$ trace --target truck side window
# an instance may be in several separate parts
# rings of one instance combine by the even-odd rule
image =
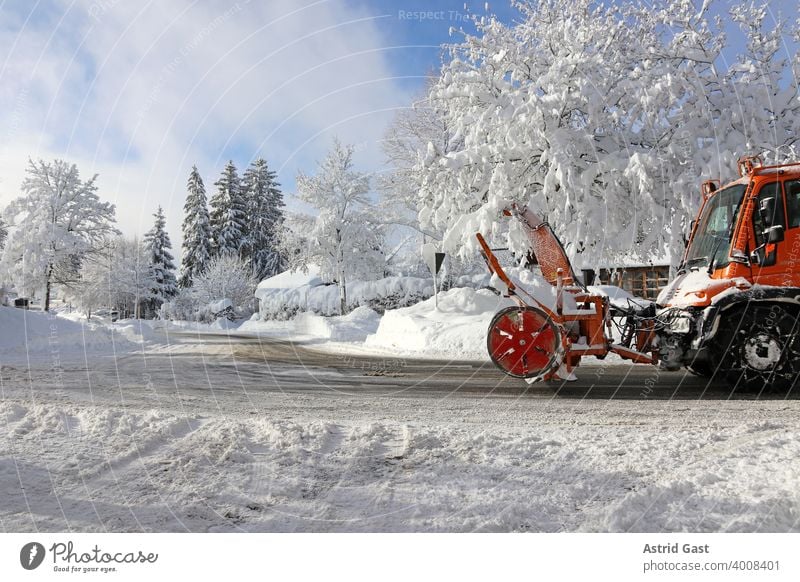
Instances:
[[[772,226],[785,225],[784,209],[780,186],[779,182],[773,182],[763,186],[759,192],[756,203],[756,206],[753,211],[753,223],[756,240],[759,246],[764,243],[763,236],[763,232],[765,227],[760,210],[760,204],[762,200],[769,198],[775,198],[774,208],[774,212],[771,223]]]
[[[788,229],[795,228],[800,226],[800,180],[793,180],[785,182],[786,198],[789,223]]]

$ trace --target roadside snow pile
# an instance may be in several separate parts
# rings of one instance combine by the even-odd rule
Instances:
[[[236,328],[237,333],[250,333],[261,335],[308,340],[321,340],[333,342],[363,343],[366,338],[377,330],[381,317],[378,313],[367,307],[359,307],[348,314],[341,316],[324,317],[311,312],[303,312],[296,315],[292,320],[260,320],[255,316],[249,320],[244,322]]]
[[[47,314],[0,306],[0,352],[6,354],[29,355],[47,355],[52,358],[58,358],[61,354],[105,353],[130,350],[134,344],[143,342],[153,331],[148,329],[144,331],[131,324],[122,323],[114,326],[113,330],[97,324],[75,321],[61,317],[55,314]]]
[[[371,347],[387,348],[400,352],[421,353],[436,357],[456,358],[487,359],[486,344],[486,334],[489,323],[496,312],[502,308],[513,305],[511,301],[485,289],[458,288],[439,293],[439,309],[436,310],[433,297],[409,308],[386,311],[375,334],[368,337],[365,343]]]
[[[334,285],[325,285],[313,269],[306,274],[296,273],[285,273],[261,282],[255,293],[260,303],[260,317],[265,320],[274,319],[283,320],[291,318],[301,312],[308,311],[325,316],[338,315],[340,302],[338,286]],[[433,292],[432,280],[412,277],[390,277],[374,281],[357,281],[347,285],[348,309],[365,306],[379,312],[392,308],[408,306],[430,297]]]
[[[156,340],[155,335],[154,327],[161,323],[157,320],[147,320],[124,319],[111,324],[108,328],[101,331],[111,332],[120,336],[129,342],[136,344],[142,344]]]
[[[304,313],[298,316],[294,321],[296,332],[302,335],[308,335],[339,342],[363,342],[370,335],[377,331],[381,317],[378,313],[367,307],[358,307],[350,313],[344,316],[323,317],[312,313]]]

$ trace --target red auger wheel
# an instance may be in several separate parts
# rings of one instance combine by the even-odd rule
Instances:
[[[532,307],[509,307],[497,313],[490,324],[487,339],[487,347],[491,360],[508,375],[519,378],[530,378],[543,377],[561,366],[561,336],[558,328],[543,310]]]

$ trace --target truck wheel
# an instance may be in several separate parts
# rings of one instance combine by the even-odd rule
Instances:
[[[800,374],[800,341],[798,335],[800,328],[797,315],[776,304],[768,305],[750,305],[743,310],[724,315],[720,325],[717,347],[718,370],[725,375],[728,382],[733,388],[759,392],[766,390],[785,392],[797,385]]]
[[[686,366],[687,370],[694,375],[708,379],[712,378],[714,374],[714,369],[713,365],[709,362],[703,361],[695,361],[690,365]]]

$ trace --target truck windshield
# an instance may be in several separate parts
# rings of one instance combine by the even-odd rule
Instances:
[[[715,194],[707,203],[699,220],[698,227],[687,256],[685,267],[708,267],[713,260],[717,268],[728,264],[729,258],[731,239],[738,214],[746,187],[744,184],[737,184],[721,190]]]

